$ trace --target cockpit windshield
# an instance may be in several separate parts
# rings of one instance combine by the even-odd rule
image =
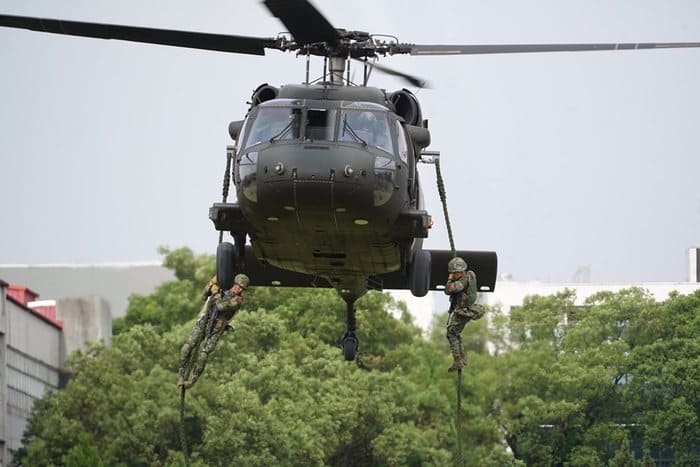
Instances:
[[[372,110],[350,109],[344,109],[341,113],[340,129],[338,141],[342,141],[359,142],[359,143],[377,147],[385,151],[393,154],[394,152],[391,134],[386,112]]]
[[[248,147],[263,142],[272,142],[280,140],[287,140],[299,138],[300,125],[302,110],[301,108],[280,107],[260,107],[254,119],[247,138],[245,146]]]
[[[306,106],[301,101],[289,101],[284,105],[262,105],[250,113],[244,124],[244,149],[262,143],[272,143],[283,140],[316,141],[329,141],[350,142],[378,148],[391,154],[396,154],[387,110],[379,108],[367,108],[371,104],[354,102],[335,109],[322,106]]]

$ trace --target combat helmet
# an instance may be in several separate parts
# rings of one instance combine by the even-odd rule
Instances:
[[[234,280],[234,284],[239,286],[244,289],[247,289],[250,283],[250,280],[248,276],[244,274],[239,274],[235,276]]]
[[[463,258],[459,257],[455,257],[450,260],[447,265],[448,269],[448,273],[459,272],[463,272],[467,270],[467,264]]]

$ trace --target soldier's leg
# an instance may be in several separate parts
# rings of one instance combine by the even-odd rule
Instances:
[[[461,337],[461,333],[469,319],[466,317],[453,312],[448,320],[446,336],[450,347],[454,362],[449,371],[453,371],[462,367],[466,364],[466,359],[464,356],[464,351]],[[457,364],[461,361],[461,366]]]
[[[187,370],[192,364],[192,356],[194,352],[200,344],[206,330],[207,316],[207,303],[199,314],[198,319],[181,349],[181,355],[178,375],[179,377],[184,377]]]
[[[217,344],[223,333],[223,332],[214,331],[202,344],[200,347],[196,362],[192,371],[189,379],[186,383],[186,387],[191,387],[196,381],[204,370],[205,367],[210,354],[215,349]]]

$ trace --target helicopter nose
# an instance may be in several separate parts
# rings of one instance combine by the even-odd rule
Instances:
[[[304,212],[344,212],[365,207],[371,207],[373,203],[373,156],[365,152],[331,145],[312,145],[306,144],[299,147],[275,148],[261,155],[259,163],[258,206],[263,209]]]

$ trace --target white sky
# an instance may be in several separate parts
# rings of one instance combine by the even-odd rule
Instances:
[[[458,249],[492,249],[499,253],[500,271],[521,280],[569,281],[579,266],[589,265],[593,281],[678,281],[686,279],[686,247],[700,243],[700,132],[700,49],[677,50],[443,57],[390,57],[381,63],[428,79],[434,88],[419,91],[424,117],[429,118],[434,151],[439,149]],[[199,253],[213,252],[218,238],[208,218],[208,206],[220,200],[228,122],[244,117],[251,91],[260,83],[298,83],[304,79],[304,60],[276,51],[258,57],[62,36],[0,28],[0,263],[48,263],[158,260],[157,246],[189,246]],[[357,0],[350,2],[315,0],[315,4],[336,27],[397,35],[404,42],[427,43],[665,42],[700,41],[700,1],[454,1],[436,2]],[[3,1],[0,13],[256,36],[273,36],[284,28],[258,1],[42,1]],[[432,166],[421,167],[428,208],[437,222],[426,247],[449,249]],[[372,84],[394,90],[405,86],[395,79],[374,73]]]

